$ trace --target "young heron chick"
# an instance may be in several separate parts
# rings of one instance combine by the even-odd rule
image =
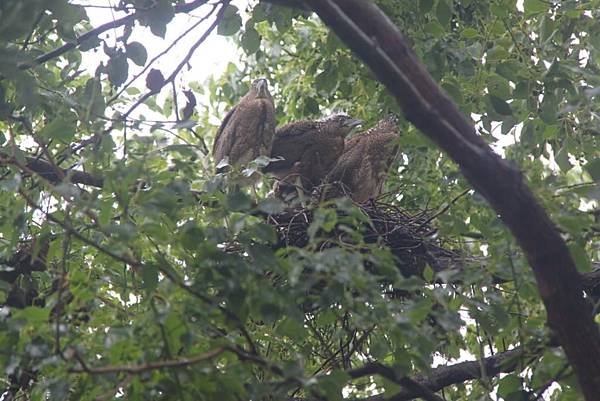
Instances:
[[[213,154],[216,167],[223,159],[228,158],[228,164],[234,166],[245,165],[260,156],[270,156],[272,144],[275,131],[275,110],[273,100],[268,88],[268,81],[262,77],[253,82],[249,91],[227,114],[223,120],[215,138],[213,146]],[[217,167],[217,172],[226,171],[225,167]]]
[[[328,174],[344,151],[344,138],[357,126],[363,122],[344,114],[336,114],[327,118],[315,121],[305,120],[290,123],[276,129],[271,155],[272,158],[283,158],[280,160],[271,162],[264,171],[272,173],[279,181],[276,186],[275,193],[279,198],[286,200],[293,199],[298,192],[309,196],[314,188],[322,183],[324,177]]]

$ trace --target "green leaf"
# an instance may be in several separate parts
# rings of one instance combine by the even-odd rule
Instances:
[[[144,66],[146,62],[147,58],[147,52],[145,47],[141,43],[137,42],[131,42],[126,45],[126,53],[127,57],[133,61],[136,65],[140,66]]]
[[[157,266],[151,263],[149,263],[142,266],[141,276],[142,278],[142,284],[147,293],[151,293],[157,288],[158,282],[158,270]]]
[[[221,20],[217,28],[217,34],[224,36],[229,36],[234,34],[239,31],[242,24],[242,20],[238,12],[238,8],[232,5],[228,5],[224,12]]]
[[[107,66],[107,71],[109,80],[115,87],[119,87],[127,80],[128,74],[128,66],[127,57],[123,51],[119,50],[108,60]]]
[[[102,93],[102,86],[99,79],[95,78],[90,78],[86,83],[82,95],[77,97],[80,98],[83,109],[80,113],[80,118],[85,121],[89,121],[95,119],[99,116],[103,116],[106,107],[106,103]]]
[[[173,6],[170,0],[157,0],[152,2],[153,6],[144,8],[139,11],[140,15],[140,23],[144,26],[148,26],[153,34],[162,38],[165,38],[167,24],[172,20],[175,14],[174,13]]]
[[[509,56],[509,53],[504,47],[500,46],[496,46],[491,49],[487,51],[487,60],[491,62],[492,61],[506,60]]]
[[[286,204],[278,199],[274,198],[268,198],[263,200],[258,204],[257,209],[265,213],[270,214],[276,214],[281,212],[286,208]]]
[[[423,298],[410,306],[408,313],[410,320],[411,324],[417,324],[423,321],[428,315],[431,311],[433,304],[432,300],[428,298]]]
[[[587,272],[591,271],[591,264],[590,259],[584,247],[576,243],[571,243],[568,247],[577,267],[580,272]]]
[[[555,155],[555,160],[558,165],[563,172],[565,172],[571,169],[572,165],[569,160],[568,152],[565,145],[559,149],[559,150]]]
[[[181,242],[184,248],[191,250],[195,250],[199,249],[200,245],[205,241],[204,231],[194,222],[187,222],[181,229]]]
[[[448,4],[445,0],[439,0],[436,9],[436,17],[442,27],[448,27],[452,18],[452,10]]]
[[[543,13],[547,12],[550,9],[551,3],[547,1],[539,0],[524,0],[523,6],[524,8],[524,13],[527,18],[536,14]]]
[[[419,0],[419,11],[423,14],[430,12],[433,7],[433,0]]]
[[[302,324],[295,319],[288,317],[286,317],[277,325],[275,331],[281,335],[283,335],[295,340],[302,340],[306,335],[306,330]]]
[[[261,41],[260,35],[258,33],[253,27],[248,27],[242,35],[241,40],[241,44],[243,48],[248,55],[256,53],[259,50]]]
[[[513,393],[522,391],[522,379],[515,374],[510,374],[499,380],[498,393],[499,396],[506,397]]]
[[[498,97],[493,95],[488,95],[489,99],[494,109],[498,114],[505,115],[511,115],[512,111],[509,104],[505,101],[502,99]]]
[[[23,309],[15,313],[15,318],[25,319],[29,324],[42,324],[47,322],[49,317],[50,309],[31,306]]]
[[[61,116],[56,118],[48,124],[40,131],[39,135],[44,138],[48,140],[53,139],[59,140],[65,142],[69,142],[74,137],[76,128],[74,120],[68,120]]]
[[[240,190],[236,190],[228,195],[227,200],[227,205],[229,210],[234,211],[244,211],[249,210],[252,206],[252,199],[246,194]]]
[[[429,264],[428,263],[425,267],[425,268],[423,271],[423,277],[427,282],[431,282],[433,279],[435,274],[433,270]]]
[[[467,27],[461,31],[461,36],[466,39],[473,39],[478,37],[479,36],[479,32],[475,29],[470,27]]]
[[[490,7],[492,14],[500,18],[506,18],[508,17],[509,9],[506,5],[502,4],[494,3],[490,3]]]
[[[459,87],[455,82],[445,81],[444,81],[441,86],[452,98],[455,102],[459,104],[463,103],[464,99],[463,99],[461,91]]]
[[[593,159],[584,165],[584,169],[588,172],[594,181],[599,181],[600,183],[600,157],[598,157]]]
[[[435,21],[430,21],[432,22],[427,23],[424,28],[424,32],[426,32],[437,38],[438,38],[444,35],[445,33],[444,29],[439,23]]]
[[[342,391],[346,384],[350,380],[350,376],[345,372],[340,370],[336,370],[328,374],[320,377],[318,381],[318,386],[320,390],[324,392],[326,400],[338,401],[342,401],[343,399]]]

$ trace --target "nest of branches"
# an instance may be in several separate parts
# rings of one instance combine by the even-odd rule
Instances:
[[[406,277],[414,275],[422,276],[424,268],[428,265],[436,272],[460,266],[463,257],[460,253],[450,249],[445,241],[438,236],[437,230],[433,227],[432,222],[438,214],[428,210],[410,213],[398,206],[378,200],[372,200],[363,204],[356,204],[360,211],[368,218],[361,220],[358,227],[352,228],[362,233],[364,242],[368,244],[378,243],[390,249],[397,261],[397,266]],[[277,248],[292,246],[297,247],[305,247],[310,243],[309,228],[313,220],[315,209],[306,206],[306,208],[290,209],[276,215],[271,215],[268,221],[276,228],[279,238]],[[320,243],[321,248],[336,246],[343,242],[343,238],[347,238],[347,232],[340,228],[339,224],[327,235],[333,240]],[[339,216],[347,216],[347,212],[340,209],[335,209]]]

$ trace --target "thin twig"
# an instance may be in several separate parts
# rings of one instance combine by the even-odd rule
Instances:
[[[167,368],[180,367],[184,367],[215,358],[229,349],[224,347],[220,347],[192,357],[173,360],[154,362],[138,365],[119,365],[99,367],[91,367],[83,364],[82,367],[69,369],[69,373],[109,374],[110,373],[121,373],[138,374],[149,371]]]
[[[438,212],[432,215],[421,224],[418,228],[420,228],[427,225],[436,218],[444,213],[455,203],[462,197],[468,193],[472,189],[466,189],[454,198],[449,202],[448,201],[447,205]]]
[[[28,69],[40,64],[42,64],[63,54],[77,47],[87,40],[93,37],[97,37],[104,32],[127,24],[141,17],[140,11],[101,25],[83,34],[75,39],[74,41],[65,43],[64,45],[57,48],[36,58],[32,63],[24,63],[19,65],[19,68],[24,69]],[[175,13],[187,13],[205,4],[209,0],[195,0],[189,3],[178,4],[173,7]]]
[[[180,35],[172,41],[170,45],[166,47],[163,51],[159,53],[148,62],[141,71],[133,76],[114,96],[109,99],[106,103],[108,105],[112,104],[130,85],[147,71],[159,58],[163,56],[167,53],[182,39],[186,36],[208,18],[213,13],[215,5],[211,11],[206,15],[201,18],[194,24]]]

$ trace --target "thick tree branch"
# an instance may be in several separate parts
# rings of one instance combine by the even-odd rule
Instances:
[[[26,162],[25,167],[38,174],[43,178],[54,184],[62,182],[64,177],[68,178],[68,181],[75,184],[81,184],[95,187],[102,188],[103,184],[103,178],[95,176],[85,172],[76,170],[62,169],[57,170],[51,163],[41,159],[27,156],[25,158]],[[0,165],[16,164],[13,157],[0,152]]]
[[[587,400],[595,400],[600,392],[600,333],[590,314],[590,306],[583,297],[581,281],[567,247],[556,228],[525,183],[521,172],[494,153],[445,93],[440,88],[411,49],[398,29],[373,2],[361,0],[305,0],[346,44],[369,66],[379,79],[395,97],[409,121],[440,146],[457,163],[468,180],[488,201],[511,231],[522,248],[534,272],[547,313],[549,326],[555,330],[577,375]]]
[[[416,375],[412,380],[420,385],[434,392],[440,391],[444,388],[454,384],[463,383],[469,380],[477,379],[481,378],[482,364],[488,376],[496,376],[501,373],[506,373],[514,371],[519,365],[519,360],[526,354],[522,348],[517,348],[491,356],[482,360],[469,361],[443,366],[433,369],[427,375]],[[391,396],[381,394],[362,400],[365,401],[406,401],[414,399],[422,395],[418,392],[405,386],[405,389]],[[374,374],[367,369],[359,368],[348,373],[354,378]]]
[[[309,6],[306,5],[303,1],[304,0],[261,0],[266,3],[271,3],[286,7],[298,9],[303,10],[311,10]]]
[[[393,369],[380,363],[374,362],[365,365],[359,368],[353,369],[348,372],[352,378],[357,378],[374,375],[379,375],[399,384],[406,389],[405,392],[410,393],[427,401],[443,401],[443,399],[435,394],[430,388],[412,379],[402,375],[400,375]]]
[[[26,166],[40,175],[44,178],[51,182],[56,183],[62,182],[61,177],[52,168],[51,164],[45,161],[36,158],[28,157]],[[95,187],[102,188],[103,184],[103,179],[92,175],[83,171],[64,169],[60,169],[64,177],[66,177],[71,183],[87,185]]]
[[[66,43],[62,46],[55,49],[38,57],[31,63],[26,63],[19,66],[22,69],[28,69],[44,63],[61,55],[75,48],[87,40],[98,36],[104,32],[119,27],[123,26],[139,18],[141,15],[140,11],[137,12],[99,26],[81,35],[74,41]],[[208,0],[195,0],[189,3],[178,4],[173,7],[175,13],[187,13],[207,3]]]

